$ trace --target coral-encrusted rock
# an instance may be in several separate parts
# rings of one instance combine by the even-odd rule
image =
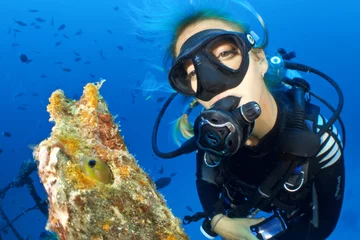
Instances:
[[[51,96],[47,109],[51,116],[50,120],[55,122],[51,135],[48,139],[41,142],[34,152],[34,157],[38,161],[38,172],[48,195],[49,207],[49,217],[46,230],[56,232],[60,239],[90,240],[107,239],[140,239],[153,240],[157,239],[172,240],[188,239],[180,223],[179,219],[174,216],[167,206],[163,196],[157,192],[153,182],[137,163],[136,159],[129,153],[119,132],[118,126],[109,112],[106,104],[98,91],[105,80],[95,84],[87,84],[84,89],[83,95],[79,101],[67,99],[61,90],[55,91]],[[45,154],[50,154],[47,158],[41,157]]]

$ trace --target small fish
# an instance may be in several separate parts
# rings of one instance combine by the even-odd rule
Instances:
[[[26,94],[22,92],[20,93],[19,93],[13,97],[16,98],[22,96],[24,96]]]
[[[15,47],[20,46],[18,43],[12,43],[12,47]]]
[[[0,155],[3,151],[2,148],[1,150],[0,148]]]
[[[45,20],[39,17],[35,19],[37,22],[45,22]]]
[[[51,26],[54,26],[54,20],[52,16],[51,22]]]
[[[29,25],[32,26],[34,26],[38,23],[33,22]]]
[[[107,184],[111,183],[112,179],[112,174],[111,170],[107,164],[99,159],[95,158],[88,158],[81,161],[80,164],[82,168],[82,172],[89,177],[97,181]]]
[[[23,106],[19,106],[18,109],[18,110],[25,111],[26,111],[27,108]]]
[[[94,74],[90,74],[88,75],[92,78],[95,78]]]
[[[121,51],[123,51],[123,47],[119,45],[119,46],[116,47]]]
[[[172,179],[171,177],[161,177],[163,178],[158,179],[154,182],[156,187],[158,190],[164,188],[170,184]]]
[[[119,7],[117,5],[115,8],[114,6],[114,11],[118,11],[119,9]]]
[[[57,61],[59,62],[55,62],[55,64],[63,64],[63,62]]]
[[[163,174],[164,172],[164,170],[163,165],[158,172],[159,174]]]
[[[18,33],[22,31],[19,30],[17,29],[12,29],[13,31]]]
[[[22,21],[18,21],[14,20],[15,23],[21,26],[27,26],[27,24]]]
[[[61,30],[65,29],[66,25],[65,24],[61,24],[58,28],[58,31],[62,31]]]
[[[44,74],[43,74],[39,77],[44,78],[48,77]]]
[[[112,34],[112,31],[111,30],[107,30],[108,33],[111,34]]]
[[[20,57],[21,62],[25,63],[29,63],[30,60],[28,59],[27,55],[23,54],[21,54]]]
[[[41,29],[41,26],[37,25],[33,28],[37,29]]]
[[[77,62],[81,61],[83,59],[79,57],[77,57],[77,59],[76,57],[74,61]]]
[[[9,132],[2,132],[2,135],[9,138],[11,137],[11,133]]]
[[[87,61],[83,63],[86,65],[91,64],[91,61]]]
[[[70,39],[69,38],[67,35],[63,34],[63,35],[66,39]]]
[[[55,37],[59,36],[59,33],[56,33],[52,36]]]
[[[59,46],[62,42],[60,41],[58,42],[57,43],[56,41],[55,46]]]
[[[40,12],[38,10],[34,9],[30,9],[27,11],[34,13]]]
[[[77,36],[81,35],[82,34],[82,30],[81,29],[79,30],[74,34]]]
[[[65,72],[71,72],[72,70],[68,68],[63,68],[61,69]]]
[[[171,173],[170,177],[171,176],[172,177],[176,175],[178,173],[174,172],[176,173]]]
[[[165,97],[160,97],[156,99],[156,102],[160,103],[164,101],[165,99]]]
[[[192,208],[188,206],[186,206],[186,208],[189,212],[193,212]]]
[[[100,51],[100,55],[102,58],[102,60],[107,60],[103,55],[102,48]]]
[[[40,96],[36,93],[32,93],[32,96]]]
[[[149,96],[145,98],[145,100],[149,100],[152,96],[153,95],[149,95]]]
[[[80,57],[80,54],[76,52],[72,52],[77,56]]]

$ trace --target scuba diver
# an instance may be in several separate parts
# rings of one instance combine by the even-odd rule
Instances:
[[[264,51],[267,41],[267,32],[265,27],[265,40],[260,44],[258,35],[244,25],[211,9],[204,8],[187,14],[177,24],[173,32],[173,41],[170,45],[172,56],[172,63],[168,75],[169,84],[177,92],[172,94],[160,112],[153,131],[153,150],[161,158],[168,159],[196,151],[196,187],[203,211],[184,218],[183,223],[187,224],[204,219],[200,230],[207,238],[212,239],[219,235],[224,239],[244,239],[248,240],[263,239],[319,240],[328,238],[337,225],[343,202],[345,178],[344,161],[345,130],[340,115],[343,104],[343,95],[337,84],[325,74],[311,67],[290,61],[296,54],[279,48],[275,55],[267,56]],[[161,118],[177,93],[194,99],[177,123],[177,129],[187,140],[178,149],[168,153],[161,152],[157,145],[157,134]],[[299,71],[313,73],[328,81],[335,89],[340,97],[337,109],[311,91],[308,82],[300,76]],[[310,102],[312,97],[317,98],[333,112],[333,116],[328,119],[320,114],[320,107]],[[191,112],[198,105],[202,105],[203,109],[192,124],[189,120]],[[336,120],[341,124],[343,138],[335,125]],[[266,218],[255,217],[261,212],[267,214]]]

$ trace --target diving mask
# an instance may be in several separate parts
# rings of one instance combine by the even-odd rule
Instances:
[[[254,37],[249,33],[243,33],[218,29],[208,29],[195,34],[186,41],[181,48],[180,53],[170,71],[168,77],[171,86],[178,92],[186,96],[193,96],[204,101],[208,101],[223,91],[236,87],[241,83],[249,67],[249,52],[255,44]],[[229,64],[226,60],[233,57],[239,60],[237,65]],[[194,76],[196,76],[196,93],[191,82]],[[188,72],[187,67],[192,64],[194,67],[193,71]],[[220,46],[226,46],[223,50]]]

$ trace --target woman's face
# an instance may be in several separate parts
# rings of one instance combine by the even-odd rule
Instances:
[[[257,55],[253,53],[250,54],[250,62],[248,70],[241,84],[234,88],[230,89],[218,94],[208,101],[198,100],[206,109],[210,108],[214,103],[223,98],[229,96],[236,96],[241,98],[239,106],[251,101],[257,101],[260,105],[262,96],[267,89],[263,80],[263,76],[266,71],[268,66],[263,51],[261,53]],[[188,38],[201,31],[209,29],[220,29],[232,31],[238,31],[240,30],[222,21],[213,19],[209,19],[207,20],[203,20],[188,26],[178,37],[175,48],[176,56],[179,54],[181,47]],[[225,65],[231,68],[237,69],[240,66],[242,59],[239,49],[233,44],[227,41],[218,42],[213,48],[212,46],[212,54],[217,58]],[[191,61],[184,64],[185,69],[189,76],[193,90],[196,91],[197,85],[197,79],[194,73],[194,66]]]

